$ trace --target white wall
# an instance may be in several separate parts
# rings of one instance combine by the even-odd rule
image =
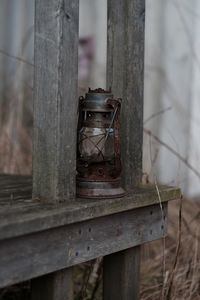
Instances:
[[[191,43],[191,50],[193,53],[193,68],[192,87],[191,96],[192,100],[191,107],[190,130],[190,135],[189,160],[194,167],[199,171],[200,161],[200,0],[194,1],[194,6],[191,5],[190,10],[190,14],[194,21],[194,25],[193,29],[194,33],[194,37]],[[187,190],[188,194],[192,196],[196,196],[200,194],[200,179],[191,172],[189,172],[188,177],[188,186]]]
[[[200,55],[198,52],[199,47],[199,33],[200,27],[198,10],[200,15],[200,4],[198,0],[147,0],[146,52],[145,89],[145,108],[144,119],[161,110],[170,107],[170,110],[153,119],[144,125],[163,141],[177,152],[197,169],[200,162],[199,128],[200,124],[199,84],[200,80],[198,62]],[[156,161],[154,167],[154,172],[157,176],[160,182],[180,185],[184,193],[189,196],[195,196],[200,193],[199,178],[195,175],[175,156],[162,146],[150,139],[153,141],[152,160],[156,154]],[[149,138],[145,136],[144,170],[149,174],[151,170],[149,142]]]

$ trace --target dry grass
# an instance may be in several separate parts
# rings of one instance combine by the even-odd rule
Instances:
[[[180,202],[174,202],[170,204],[169,211],[169,233],[166,242],[166,247],[164,252],[166,264],[166,268],[163,279],[162,267],[163,263],[163,245],[162,241],[158,241],[148,244],[143,247],[141,277],[141,300],[155,300],[160,299],[169,300],[196,300],[200,299],[200,230],[199,226],[200,222],[200,205],[194,202],[183,200],[182,215],[182,220],[181,233],[179,230],[179,208]],[[180,236],[181,240],[177,261],[176,268],[174,269],[177,245]],[[163,288],[165,292],[162,298],[162,292]],[[171,289],[169,290],[171,278]]]
[[[20,93],[15,93],[14,89],[10,88],[9,92],[4,91],[4,97],[0,99],[0,173],[21,174],[31,174],[32,162],[32,141],[31,137],[32,133],[32,109],[31,105],[32,93],[31,88],[24,86]]]

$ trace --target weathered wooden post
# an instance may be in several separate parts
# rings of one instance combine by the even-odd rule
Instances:
[[[34,88],[34,116],[33,171],[33,197],[38,198],[42,201],[53,202],[65,201],[70,198],[75,200],[76,186],[75,174],[76,166],[76,138],[77,116],[78,92],[78,37],[79,9],[78,0],[35,0],[35,65]]]
[[[171,187],[159,187],[159,196],[154,186],[140,186],[142,169],[143,105],[144,36],[145,0],[108,0],[108,57],[107,82],[115,96],[123,98],[122,113],[122,155],[124,186],[127,192],[124,197],[111,199],[77,199],[76,194],[76,141],[78,89],[77,83],[78,73],[78,0],[35,0],[35,69],[34,100],[33,177],[0,175],[0,288],[31,279],[32,300],[73,300],[72,267],[78,264],[103,256],[104,260],[103,282],[104,286],[104,300],[138,300],[139,293],[140,245],[166,236],[167,226],[167,202],[180,197],[180,189]],[[160,210],[161,201],[164,211]]]
[[[74,202],[76,191],[76,138],[77,116],[78,92],[78,41],[79,19],[79,0],[35,0],[35,66],[34,89],[34,121],[33,164],[33,198],[39,198],[40,201],[57,203],[69,200]],[[50,299],[54,300],[73,299],[72,278],[72,269],[61,270],[50,275],[38,278],[32,281],[32,286],[33,292],[31,297],[35,300]]]
[[[107,69],[107,86],[111,88],[114,94],[123,99],[122,110],[122,155],[124,185],[128,193],[136,186],[141,183],[142,167],[143,122],[143,93],[144,71],[144,45],[145,23],[145,0],[108,0],[108,46]],[[113,299],[118,300],[123,300],[138,299],[139,295],[139,276],[140,254],[140,246],[114,254],[112,254],[104,259],[104,299],[109,300]]]

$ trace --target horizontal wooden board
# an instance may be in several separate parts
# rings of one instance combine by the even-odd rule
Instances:
[[[0,174],[0,204],[2,208],[2,205],[11,204],[16,204],[17,201],[21,202],[22,200],[26,200],[26,202],[31,200],[32,186],[32,179],[30,176],[10,175],[4,175]]]
[[[97,257],[120,251],[150,241],[160,238],[166,234],[167,224],[167,204],[163,205],[165,219],[163,220],[159,204],[148,207],[140,208],[116,214],[110,216],[106,216],[86,221],[68,225],[16,238],[1,241],[0,250],[0,288],[23,281],[68,267],[93,259]]]
[[[153,205],[159,203],[158,195],[155,186],[151,186],[142,186],[134,190],[123,198],[98,200],[78,199],[74,202],[67,201],[65,204],[53,204],[41,203],[38,201],[32,201],[30,197],[26,199],[22,198],[17,194],[17,198],[12,198],[8,197],[6,201],[5,194],[2,202],[0,200],[0,240],[36,232],[65,225],[113,214],[138,208]],[[160,196],[163,203],[180,197],[180,190],[172,187],[160,187]],[[27,187],[30,186],[30,181],[24,185]]]

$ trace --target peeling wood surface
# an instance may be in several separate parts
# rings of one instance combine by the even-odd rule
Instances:
[[[166,234],[167,226],[167,203],[163,206],[165,218],[163,221],[159,204],[148,207],[145,207],[85,221],[46,230],[43,231],[1,241],[0,252],[0,287],[9,285],[63,269],[95,258],[127,249],[162,237]]]
[[[38,201],[31,201],[31,178],[27,177],[2,175],[0,177],[0,195],[4,194],[2,198],[0,196],[0,240],[12,237],[40,231],[52,228],[105,216],[142,207],[153,205],[159,203],[158,195],[154,186],[142,186],[134,190],[134,192],[122,198],[114,199],[100,200],[76,199],[76,201],[57,204],[42,203]],[[181,194],[179,189],[172,187],[160,187],[160,193],[162,202],[166,202],[175,199],[179,198]],[[24,193],[20,199],[20,192],[17,185],[15,191],[13,187],[17,183],[22,187],[30,192],[26,199],[24,199]],[[12,193],[10,193],[8,187],[12,187]]]

